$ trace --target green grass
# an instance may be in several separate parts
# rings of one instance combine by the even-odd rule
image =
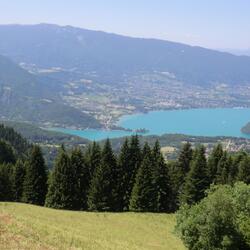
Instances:
[[[96,249],[125,250],[142,249],[155,250],[153,249],[181,250],[185,249],[182,243],[173,232],[175,224],[175,215],[143,213],[101,213],[79,212],[56,210],[35,206],[23,204],[2,202],[0,205],[0,249],[60,249]]]

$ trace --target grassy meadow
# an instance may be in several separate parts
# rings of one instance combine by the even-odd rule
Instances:
[[[80,212],[56,210],[25,204],[0,202],[0,249],[10,250],[19,249],[86,249],[135,250],[133,249],[158,250],[162,249],[167,250],[184,250],[185,248],[180,240],[174,234],[175,219],[174,215],[144,213],[100,213]]]

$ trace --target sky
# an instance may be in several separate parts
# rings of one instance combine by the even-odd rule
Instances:
[[[250,48],[250,0],[0,0],[0,24],[26,24],[49,23],[64,25],[68,25],[95,30],[99,30],[136,37],[155,38],[174,41],[216,49],[231,49],[244,50]]]

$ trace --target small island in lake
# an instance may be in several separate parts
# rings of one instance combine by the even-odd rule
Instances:
[[[241,132],[245,134],[249,134],[250,136],[250,122],[248,122],[245,126],[241,128]]]

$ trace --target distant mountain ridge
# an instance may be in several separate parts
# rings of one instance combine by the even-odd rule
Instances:
[[[45,68],[56,67],[83,72],[94,72],[103,79],[114,80],[113,82],[117,82],[127,74],[132,74],[142,71],[157,71],[170,72],[178,79],[184,82],[192,84],[205,86],[216,83],[237,84],[250,84],[250,57],[244,56],[235,56],[231,54],[177,43],[154,39],[132,38],[108,33],[77,28],[69,26],[61,26],[46,24],[40,24],[38,25],[0,25],[0,53],[9,57],[18,63],[23,62],[33,64]]]

